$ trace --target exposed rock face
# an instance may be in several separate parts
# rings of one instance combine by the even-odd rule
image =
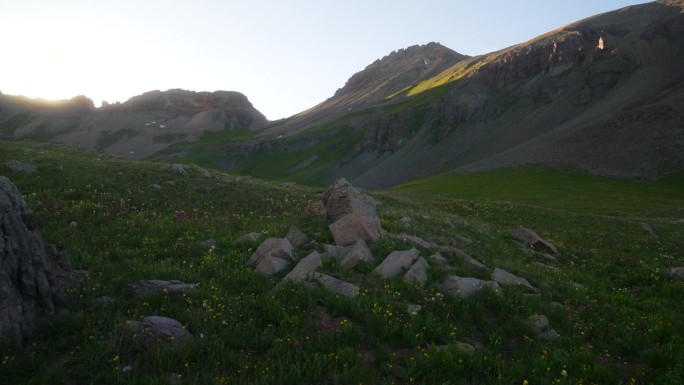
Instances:
[[[7,178],[0,175],[0,338],[7,337],[20,344],[22,333],[29,331],[32,322],[36,316],[44,314],[53,314],[61,307],[65,305],[67,287],[71,276],[72,269],[68,256],[65,252],[58,252],[54,246],[45,243],[32,218],[32,210],[28,208],[16,186]]]
[[[341,245],[349,245],[361,240],[372,242],[380,238],[382,231],[380,221],[375,210],[375,201],[367,195],[362,193],[343,178],[340,178],[331,185],[326,192],[323,199],[325,205],[328,220],[331,224],[329,226],[336,244]]]

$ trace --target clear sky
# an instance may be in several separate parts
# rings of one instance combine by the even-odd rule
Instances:
[[[55,99],[86,95],[98,105],[103,101],[121,101],[150,90],[177,88],[199,91],[229,90],[244,93],[257,109],[273,120],[298,113],[330,97],[349,77],[377,59],[399,48],[436,41],[463,54],[478,55],[517,44],[576,20],[630,5],[648,2],[644,0],[375,0],[75,0],[0,0],[0,89],[3,93]]]

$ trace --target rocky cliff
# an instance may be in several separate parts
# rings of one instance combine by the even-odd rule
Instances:
[[[66,293],[72,268],[68,256],[65,252],[58,252],[56,248],[44,241],[32,217],[32,213],[23,200],[16,186],[6,177],[0,176],[0,338],[8,338],[17,344],[21,343],[22,335],[28,331],[37,316],[49,314],[53,314],[66,303]]]

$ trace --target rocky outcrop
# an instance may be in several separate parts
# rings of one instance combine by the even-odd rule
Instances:
[[[22,334],[29,331],[32,323],[37,316],[53,314],[66,305],[67,288],[71,278],[72,267],[67,252],[58,252],[55,246],[46,243],[38,229],[31,210],[23,200],[17,187],[7,178],[0,176],[0,310],[0,338],[9,338],[20,345]]]
[[[349,245],[361,240],[372,242],[378,240],[382,233],[382,228],[375,209],[375,202],[372,198],[356,189],[344,178],[340,178],[331,185],[326,192],[323,199],[326,209],[327,217],[330,224],[329,228],[337,245]]]

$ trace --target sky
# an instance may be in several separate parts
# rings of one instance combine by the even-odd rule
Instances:
[[[327,99],[355,73],[397,49],[436,41],[462,54],[478,55],[515,45],[567,24],[596,14],[647,1],[619,0],[420,0],[181,0],[47,0],[0,0],[0,93],[50,99],[65,99],[84,94],[99,106],[102,101],[121,102],[148,91],[178,88],[196,91],[228,90],[242,92],[270,121],[291,116]]]

